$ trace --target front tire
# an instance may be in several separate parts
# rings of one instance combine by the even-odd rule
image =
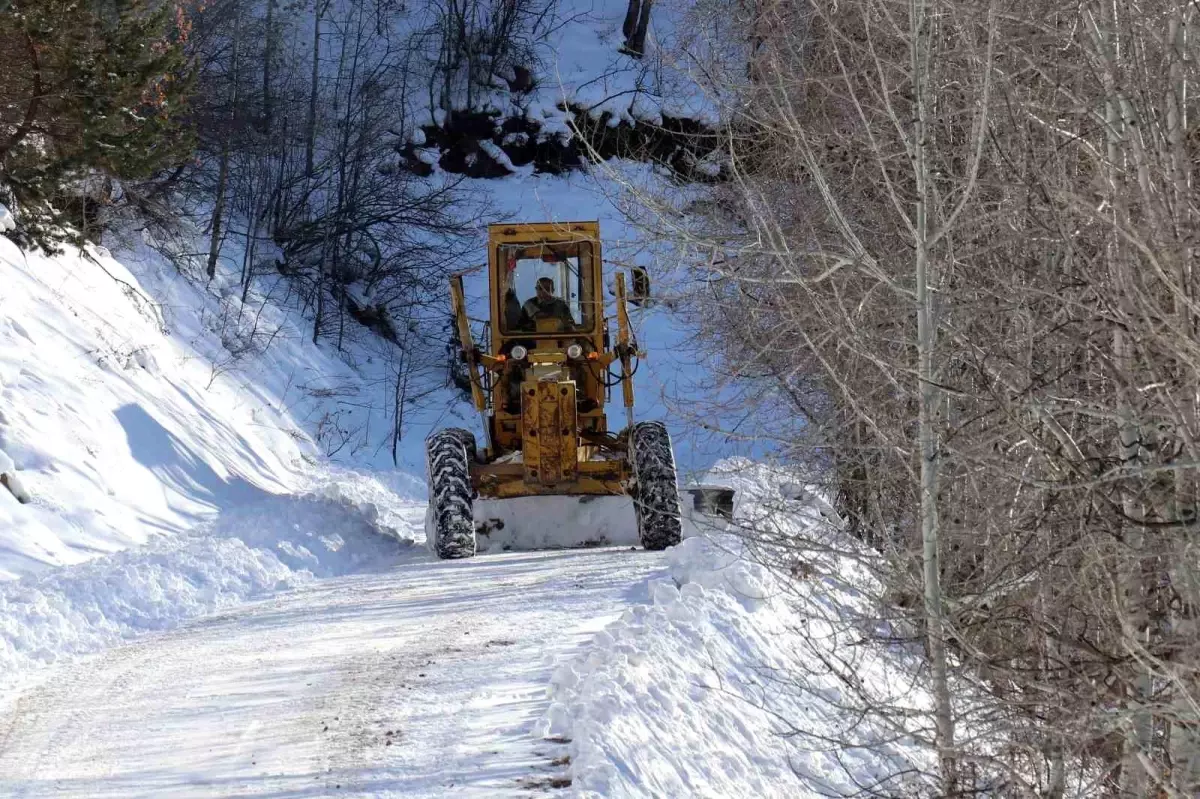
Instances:
[[[440,559],[470,558],[476,554],[476,543],[473,514],[473,490],[470,478],[469,465],[476,449],[474,435],[467,430],[452,428],[434,433],[426,439],[427,464],[429,483],[429,521],[427,533],[431,538],[432,549]]]
[[[662,550],[679,543],[682,539],[681,513],[675,464],[670,438],[665,425],[659,422],[640,422],[630,429],[629,444],[634,470],[634,484],[632,493],[639,538],[646,550]]]

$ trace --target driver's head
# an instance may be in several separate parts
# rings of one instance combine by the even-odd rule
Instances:
[[[552,279],[547,277],[542,277],[537,280],[535,286],[537,298],[542,301],[546,301],[554,297],[554,285]]]

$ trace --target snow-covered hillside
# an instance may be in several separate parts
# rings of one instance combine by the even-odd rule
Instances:
[[[0,269],[4,274],[0,315],[0,448],[29,501],[21,505],[10,492],[0,492],[0,578],[8,578],[141,545],[158,535],[187,532],[227,509],[304,488],[312,479],[311,470],[339,430],[354,427],[353,416],[372,412],[337,400],[365,391],[372,374],[309,345],[298,326],[299,320],[269,303],[243,306],[235,292],[211,292],[198,288],[144,251],[140,260],[117,261],[104,249],[53,257],[21,250],[0,238]],[[356,453],[359,463],[384,462],[375,451]],[[408,480],[408,490],[419,491],[419,480]],[[388,428],[386,419],[375,422],[381,434]]]

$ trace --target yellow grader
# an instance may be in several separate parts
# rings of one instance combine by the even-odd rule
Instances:
[[[595,222],[531,224],[489,225],[488,264],[490,304],[486,353],[473,343],[461,273],[450,278],[452,309],[470,378],[473,404],[482,418],[483,442],[466,429],[440,430],[426,438],[431,546],[440,558],[466,558],[476,554],[474,498],[503,499],[531,496],[631,496],[640,541],[646,549],[661,550],[681,541],[681,514],[674,459],[668,432],[660,422],[634,422],[633,373],[641,356],[628,317],[625,274],[615,274],[616,343],[612,343],[605,301],[599,225]],[[612,389],[620,386],[625,410],[625,427],[618,433],[610,432],[605,407]],[[645,285],[644,275],[635,275],[635,284]]]

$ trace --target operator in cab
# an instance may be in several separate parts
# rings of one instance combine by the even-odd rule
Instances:
[[[517,328],[523,330],[535,330],[537,319],[559,319],[562,323],[564,332],[574,331],[576,325],[566,301],[554,295],[554,283],[550,277],[541,277],[536,282],[536,294],[523,304]]]

